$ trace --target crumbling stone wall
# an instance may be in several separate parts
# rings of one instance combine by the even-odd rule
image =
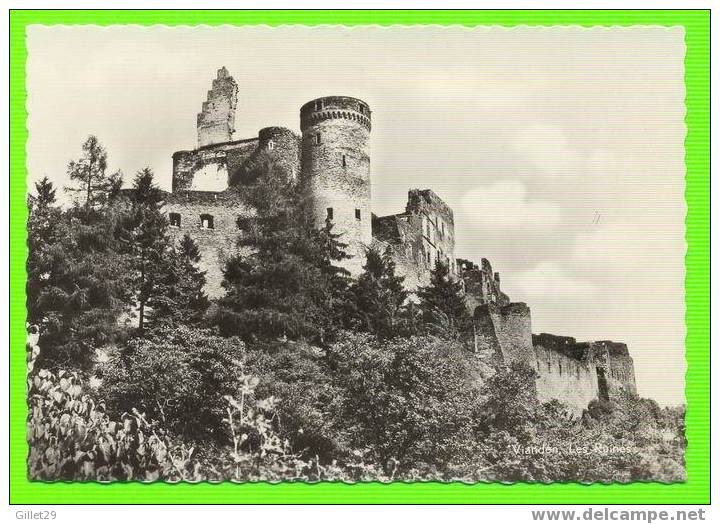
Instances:
[[[575,359],[540,345],[534,347],[536,372],[536,383],[539,401],[544,402],[556,399],[566,404],[574,415],[580,415],[587,407],[590,402],[598,397],[598,390],[597,375],[591,363],[584,360]]]
[[[414,292],[419,288],[428,285],[430,281],[430,273],[432,269],[428,261],[423,240],[421,216],[413,214],[400,214],[381,217],[373,217],[373,242],[385,246],[390,246],[394,261],[396,265],[396,273],[406,278],[404,284],[408,290]]]
[[[609,400],[617,399],[624,391],[636,396],[634,365],[625,344],[608,341],[578,342],[573,337],[564,337],[543,333],[539,335],[533,335],[533,343],[538,363],[538,371],[541,375],[538,380],[538,392],[540,400],[557,399],[572,407],[577,412],[585,408],[592,399]],[[577,369],[576,375],[564,373],[568,369]]]
[[[206,292],[210,298],[216,298],[225,294],[221,284],[223,276],[222,271],[227,260],[230,256],[241,252],[237,246],[237,241],[242,233],[237,224],[238,218],[247,218],[255,216],[255,211],[244,203],[241,195],[232,190],[220,193],[185,191],[171,194],[167,198],[164,209],[171,224],[177,217],[170,214],[180,215],[180,224],[169,226],[169,233],[174,242],[178,242],[186,233],[195,241],[201,254],[200,269],[206,272]],[[213,228],[204,227],[200,220],[202,215],[212,216]],[[245,249],[245,255],[251,252]]]
[[[496,352],[505,364],[520,361],[532,366],[534,365],[535,356],[533,352],[530,308],[524,303],[513,303],[503,306],[491,303],[487,303],[477,307],[474,312],[475,342],[476,351],[486,353]]]
[[[212,81],[212,88],[208,91],[206,100],[202,105],[202,110],[197,116],[198,147],[231,141],[234,130],[238,88],[237,84],[229,74],[226,68],[222,67],[217,73],[217,77]]]
[[[465,300],[469,311],[473,312],[478,305],[489,303],[496,303],[502,307],[510,303],[508,296],[500,290],[500,277],[499,273],[493,271],[491,264],[487,259],[482,258],[480,266],[470,261],[462,259],[457,259],[458,276],[464,281]]]
[[[393,243],[374,237],[372,242],[371,247],[382,254],[386,252],[386,248],[390,250],[392,260],[395,264],[395,274],[404,277],[403,284],[406,290],[411,292],[410,298],[414,301],[416,296],[414,293],[418,288],[429,285],[429,273],[421,264],[420,253],[414,252],[411,244],[399,244]]]
[[[230,181],[252,156],[257,150],[260,143],[259,138],[250,138],[222,144],[215,144],[194,150],[184,151],[179,151],[173,154],[173,166],[172,191],[223,191],[230,186]]]
[[[475,349],[487,361],[494,361],[496,365],[508,365],[514,362],[523,362],[537,370],[536,386],[539,400],[544,401],[556,399],[567,405],[572,413],[579,416],[593,399],[611,400],[618,397],[623,391],[636,394],[633,363],[625,344],[607,341],[591,342],[578,342],[573,338],[547,334],[531,335],[530,309],[523,303],[513,303],[503,306],[493,303],[485,303],[476,307],[474,317]]]
[[[412,291],[429,284],[431,272],[437,259],[448,265],[451,275],[456,278],[458,274],[454,256],[454,219],[452,209],[430,190],[413,190],[409,191],[406,209],[404,213],[373,218],[372,229],[373,235],[376,240],[385,242],[393,247],[394,259],[400,274],[406,277],[406,286]]]
[[[589,343],[589,354],[595,363],[597,368],[601,369],[607,382],[608,390],[608,395],[610,399],[618,398],[624,391],[635,396],[637,393],[635,380],[634,363],[630,355],[626,344],[609,341],[595,341]]]
[[[414,227],[419,226],[423,253],[426,260],[427,267],[433,268],[438,260],[442,262],[448,266],[452,275],[457,274],[454,252],[455,245],[454,215],[451,208],[431,190],[411,189],[408,193],[408,200],[405,214],[414,217]]]

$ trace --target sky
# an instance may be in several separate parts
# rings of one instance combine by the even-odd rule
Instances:
[[[46,175],[59,186],[67,186],[66,163],[80,155],[80,145],[89,134],[95,134],[108,150],[110,170],[121,169],[128,181],[137,170],[150,166],[162,188],[170,189],[173,152],[196,147],[196,116],[218,68],[225,66],[240,86],[235,139],[254,137],[260,128],[278,125],[298,130],[301,104],[323,95],[348,95],[365,100],[373,112],[371,169],[374,212],[379,215],[403,212],[409,188],[431,188],[455,210],[456,256],[477,261],[484,257],[501,273],[503,291],[532,308],[533,333],[547,332],[587,340],[615,340],[627,343],[634,359],[639,393],[668,406],[684,402],[684,217],[684,29],[636,26],[620,28],[407,26],[342,28],[337,26],[301,27],[30,26],[28,30],[28,164],[30,184]]]

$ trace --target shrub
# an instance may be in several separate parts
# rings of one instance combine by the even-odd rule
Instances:
[[[181,326],[175,329],[162,329],[153,333],[146,339],[132,339],[108,362],[99,368],[103,381],[100,393],[113,414],[118,415],[133,405],[159,423],[165,429],[190,440],[210,438],[222,443],[227,442],[228,436],[222,422],[225,415],[225,396],[235,396],[241,386],[239,379],[243,374],[244,343],[238,339],[219,337],[209,330]]]
[[[257,392],[262,398],[272,396],[278,399],[277,414],[278,431],[290,440],[292,447],[308,459],[313,458],[329,462],[347,457],[348,446],[339,421],[344,390],[332,380],[332,372],[328,369],[323,350],[303,343],[279,342],[248,345],[246,365],[248,372],[260,378]]]
[[[473,412],[479,393],[473,367],[460,343],[429,336],[379,341],[373,336],[347,333],[327,351],[335,384],[343,390],[342,418],[350,445],[359,450],[364,450],[368,460],[400,475],[405,475],[413,471],[424,476],[431,470],[436,478],[442,477],[444,468],[463,462],[472,451],[475,442],[472,436],[474,425]]]

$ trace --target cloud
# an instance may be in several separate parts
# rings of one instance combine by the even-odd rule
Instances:
[[[488,230],[546,230],[554,228],[560,221],[561,215],[559,207],[553,203],[545,201],[533,201],[528,199],[527,188],[523,183],[516,181],[501,181],[488,186],[482,186],[471,190],[464,196],[462,201],[464,212],[469,224]]]
[[[549,176],[572,175],[579,164],[579,157],[577,152],[571,148],[565,132],[558,127],[542,125],[536,125],[520,130],[515,137],[513,147],[517,153],[526,157],[544,174]]]
[[[555,262],[543,261],[531,269],[508,275],[504,282],[509,283],[512,290],[508,289],[512,297],[514,292],[519,293],[527,300],[531,302],[541,299],[546,299],[556,297],[581,296],[593,295],[596,289],[591,281],[575,278],[568,274],[567,270]]]

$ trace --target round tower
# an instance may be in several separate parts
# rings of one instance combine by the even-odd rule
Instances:
[[[259,142],[258,151],[265,151],[267,155],[280,165],[288,178],[290,180],[296,181],[300,175],[300,137],[294,132],[286,128],[280,127],[269,127],[259,130]]]
[[[348,245],[345,251],[353,257],[343,265],[354,274],[359,274],[365,261],[365,251],[372,241],[371,224],[370,143],[371,113],[368,104],[356,98],[340,96],[331,96],[312,100],[301,107],[300,114],[302,137],[301,153],[302,163],[302,181],[306,194],[308,209],[318,227],[323,226],[328,218],[335,224],[334,231],[342,235],[340,240]]]

